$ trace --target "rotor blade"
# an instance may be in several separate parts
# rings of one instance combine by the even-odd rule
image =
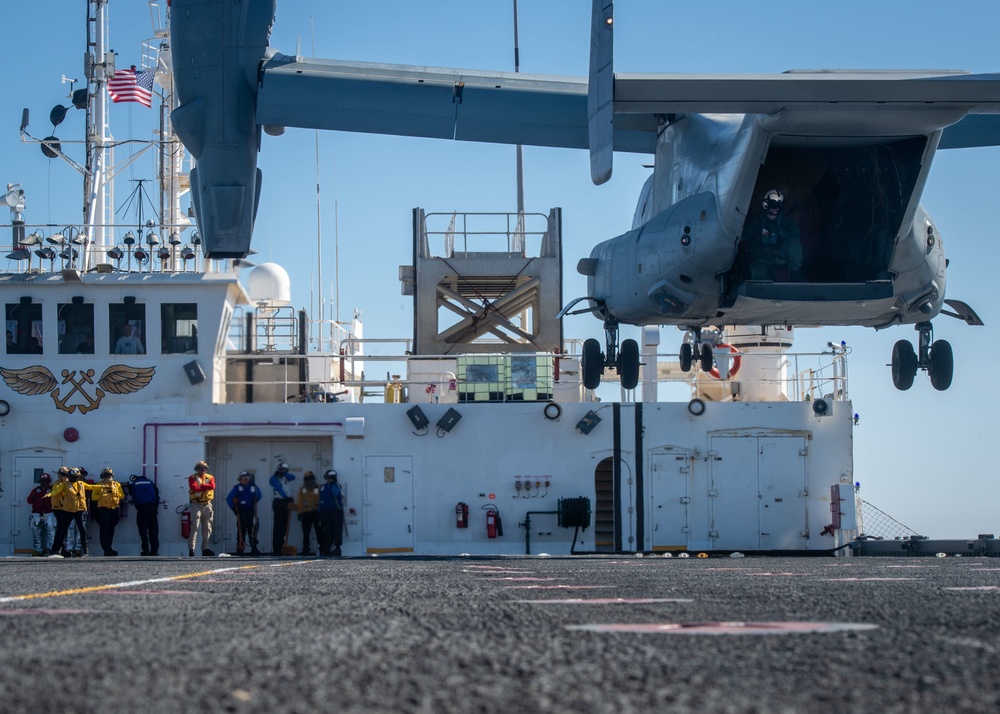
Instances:
[[[613,0],[593,0],[588,95],[588,131],[592,181],[596,185],[604,184],[611,176],[613,164],[614,77],[613,56]]]

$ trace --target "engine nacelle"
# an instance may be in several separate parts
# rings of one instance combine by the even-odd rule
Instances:
[[[599,244],[578,267],[579,272],[588,276],[588,295],[604,300],[606,312],[621,322],[635,324],[701,323],[714,317],[720,302],[719,274],[732,266],[735,240],[725,238],[719,219],[716,198],[712,193],[704,192],[683,200],[652,218],[641,227]]]
[[[227,0],[174,0],[171,11],[173,71],[179,106],[171,115],[176,133],[198,163],[191,173],[192,196],[206,256],[212,258],[243,258],[248,254],[260,194],[261,172],[256,168],[261,133],[256,121],[256,103],[259,68],[267,50],[270,28],[274,18],[275,0],[246,0],[238,4]]]

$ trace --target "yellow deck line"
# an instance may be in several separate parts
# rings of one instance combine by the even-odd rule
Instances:
[[[227,572],[262,567],[259,565],[247,565],[202,571],[198,572],[152,579],[70,589],[4,597],[0,597],[0,603],[64,596],[97,592],[156,583],[190,579]]]

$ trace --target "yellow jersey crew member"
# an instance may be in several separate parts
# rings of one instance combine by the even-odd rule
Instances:
[[[83,522],[83,514],[87,509],[87,491],[95,489],[95,485],[88,484],[82,480],[81,469],[75,467],[71,468],[63,466],[57,472],[59,480],[53,487],[49,495],[52,500],[53,509],[56,519],[56,529],[52,548],[54,557],[67,557],[70,553],[63,548],[71,523],[75,523],[79,533],[82,555],[88,556],[87,532]]]
[[[112,468],[104,468],[101,473],[99,483],[92,487],[92,500],[97,504],[97,517],[99,525],[99,536],[104,556],[117,556],[118,552],[113,549],[114,532],[119,519],[119,508],[125,497],[124,491],[119,483],[114,480],[114,474]]]
[[[215,489],[215,478],[207,472],[207,463],[201,460],[195,464],[195,473],[189,476],[189,497],[192,520],[191,531],[188,541],[189,549],[189,558],[194,556],[198,533],[200,528],[202,537],[202,556],[214,556],[215,552],[208,548],[209,540],[212,532],[213,510],[213,501]]]

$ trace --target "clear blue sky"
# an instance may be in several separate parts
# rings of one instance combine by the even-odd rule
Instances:
[[[935,321],[936,337],[950,339],[956,351],[956,378],[950,391],[937,393],[921,374],[910,392],[895,391],[886,365],[894,340],[916,336],[909,326],[884,331],[835,328],[799,331],[797,349],[816,350],[841,338],[851,344],[851,394],[862,421],[855,432],[855,474],[864,498],[917,531],[933,537],[972,537],[983,532],[1000,532],[998,469],[988,450],[1000,422],[992,402],[1000,344],[1000,317],[995,288],[1000,281],[997,219],[1000,149],[944,151],[937,154],[923,201],[940,228],[950,262],[948,296],[968,301],[987,323],[979,329],[942,316]],[[915,68],[1000,70],[996,38],[1000,9],[995,1],[973,0],[948,9],[941,2],[675,2],[667,0],[618,0],[616,11],[616,70],[623,72],[774,72],[792,68]],[[411,328],[410,298],[400,296],[396,266],[411,262],[410,210],[417,205],[431,211],[511,211],[515,209],[514,148],[403,138],[328,133],[320,135],[324,291],[329,298],[333,279],[334,203],[339,207],[340,317],[348,319],[354,306],[364,311],[367,336],[406,336]],[[451,67],[513,70],[511,0],[369,0],[365,2],[280,0],[271,45],[292,54],[300,37],[303,54],[322,57]],[[85,0],[39,0],[6,17],[0,33],[10,63],[0,113],[0,179],[23,184],[28,194],[28,222],[79,222],[81,199],[76,176],[64,165],[42,159],[37,147],[20,145],[17,131],[23,105],[32,108],[32,133],[48,135],[48,110],[69,92],[60,75],[80,77]],[[565,298],[582,295],[586,286],[573,267],[595,243],[627,230],[649,157],[618,154],[610,184],[591,185],[586,152],[529,148],[525,149],[526,210],[564,209]],[[315,134],[292,129],[281,138],[266,137],[260,162],[265,182],[254,242],[259,259],[280,262],[291,272],[295,304],[309,307],[316,263]],[[588,0],[520,0],[521,72],[586,75],[590,8]],[[111,43],[122,67],[139,61],[140,41],[151,35],[148,6],[141,0],[111,0]],[[156,114],[137,105],[114,108],[116,138],[151,136]],[[600,323],[583,315],[566,322],[567,337],[600,336]],[[79,137],[83,114],[75,111],[57,132],[62,139]],[[153,178],[151,160],[140,160],[125,178]],[[662,351],[675,351],[681,333],[663,329]],[[122,182],[117,197],[122,205],[129,185]]]

